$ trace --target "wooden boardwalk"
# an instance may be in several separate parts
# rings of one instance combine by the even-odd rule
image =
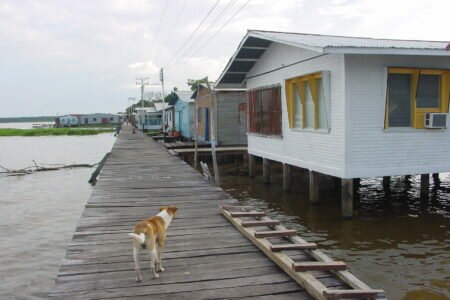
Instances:
[[[113,298],[154,299],[257,298],[264,299],[311,299],[310,295],[278,267],[228,222],[221,214],[219,205],[237,202],[220,189],[210,184],[195,170],[178,158],[172,156],[158,143],[140,133],[131,134],[131,128],[124,126],[101,173],[97,184],[79,221],[54,285],[49,294],[50,299],[109,299]],[[126,233],[131,232],[134,224],[140,220],[156,214],[160,206],[174,204],[180,209],[169,228],[164,255],[165,270],[158,279],[151,279],[147,252],[141,254],[142,282],[136,284],[133,264],[131,240]],[[330,273],[318,271],[316,275],[326,287],[348,288]]]

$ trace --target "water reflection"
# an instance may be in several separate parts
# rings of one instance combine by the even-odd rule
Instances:
[[[420,199],[420,176],[392,177],[389,190],[383,189],[382,178],[362,179],[355,195],[355,217],[349,221],[342,220],[341,215],[339,184],[331,178],[321,178],[320,204],[312,206],[308,200],[308,174],[299,170],[293,171],[293,185],[291,193],[282,192],[282,176],[281,169],[274,168],[271,173],[271,185],[263,185],[261,176],[249,179],[244,173],[228,172],[229,166],[222,166],[221,184],[224,189],[244,204],[253,206],[267,211],[270,216],[297,230],[306,240],[318,243],[322,249],[332,257],[346,261],[355,275],[372,287],[385,289],[390,299],[450,299],[450,286],[448,282],[448,270],[450,263],[449,230],[450,220],[449,200],[450,178],[449,174],[441,174],[439,180],[430,180],[430,199]]]

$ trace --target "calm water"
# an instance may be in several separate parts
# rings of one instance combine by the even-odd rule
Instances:
[[[91,192],[92,188],[87,182],[95,168],[78,169],[44,172],[18,177],[7,177],[0,174],[0,274],[2,274],[0,282],[0,299],[44,299],[53,284],[67,246],[75,229],[76,223]],[[22,137],[0,137],[0,165],[12,169],[22,168],[33,165],[32,159],[39,164],[48,163],[61,163],[65,164],[80,163],[97,163],[102,159],[105,153],[110,151],[115,139],[112,133],[94,136]],[[1,126],[3,127],[26,128],[29,123],[19,125]]]
[[[393,177],[391,183],[391,192],[388,196],[383,189],[381,179],[363,180],[356,197],[356,216],[350,221],[341,220],[340,207],[340,191],[333,180],[327,178],[321,179],[320,204],[314,207],[308,203],[308,174],[297,169],[293,177],[293,191],[285,194],[282,190],[282,173],[280,167],[271,174],[271,185],[263,185],[261,175],[253,179],[241,174],[231,172],[221,177],[222,187],[245,205],[251,205],[267,211],[272,217],[297,230],[306,240],[318,243],[323,250],[333,258],[346,261],[354,274],[373,288],[381,288],[385,290],[389,299],[450,299],[450,239],[449,235],[450,219],[450,174],[440,174],[440,183],[430,182],[431,195],[429,200],[420,201],[420,177]]]

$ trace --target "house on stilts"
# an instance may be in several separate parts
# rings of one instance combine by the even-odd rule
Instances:
[[[283,162],[285,189],[289,189],[290,179],[290,166],[296,166],[310,170],[310,201],[318,202],[318,173],[342,178],[342,215],[351,218],[353,211],[353,179],[372,177],[383,177],[389,181],[389,176],[422,174],[422,191],[428,193],[429,173],[450,172],[450,132],[447,128],[449,105],[450,77],[450,46],[448,42],[379,39],[249,30],[215,84],[217,88],[246,88],[248,112],[248,152],[250,156],[250,168],[255,155],[264,159],[263,167],[266,175],[271,161]]]

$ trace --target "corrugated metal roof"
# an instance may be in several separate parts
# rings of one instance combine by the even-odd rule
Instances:
[[[242,41],[217,81],[216,84],[222,87],[222,85],[233,85],[236,87],[244,85],[247,74],[262,55],[267,48],[274,42],[310,50],[325,54],[330,53],[369,54],[404,55],[409,55],[450,56],[450,43],[446,41],[404,40],[392,39],[381,39],[361,37],[354,37],[323,35],[287,32],[264,31],[256,30],[248,30],[247,34]]]
[[[336,36],[298,33],[280,32],[249,30],[249,34],[252,36],[264,38],[272,41],[295,45],[299,47],[311,47],[320,49],[329,48],[377,48],[400,49],[412,49],[435,50],[445,50],[449,43],[448,41],[436,41],[414,40],[382,39],[359,37]]]
[[[185,102],[194,102],[194,99],[191,99],[191,98],[194,93],[193,91],[177,91],[175,92],[179,99],[180,99]]]

